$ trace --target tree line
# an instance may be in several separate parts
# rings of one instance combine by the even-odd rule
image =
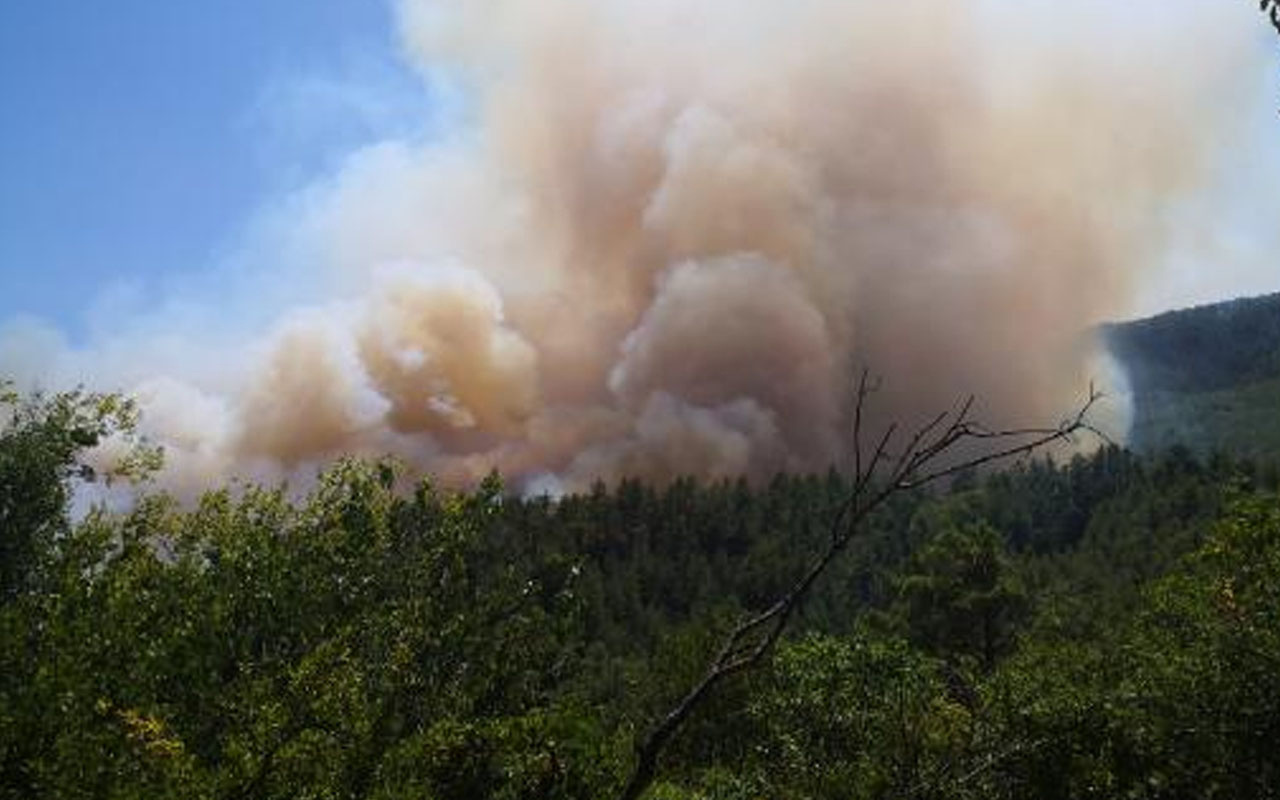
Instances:
[[[662,487],[629,480],[561,498],[513,496],[495,475],[467,492],[409,480],[389,461],[344,461],[327,470],[304,497],[278,487],[235,485],[212,490],[191,506],[152,491],[127,510],[98,508],[74,519],[69,507],[78,482],[145,475],[157,457],[143,446],[115,477],[93,474],[84,453],[105,436],[129,436],[137,412],[118,397],[80,393],[25,398],[8,393],[0,455],[0,797],[207,798],[595,798],[617,795],[635,766],[637,744],[698,678],[733,625],[786,592],[828,540],[832,511],[854,488],[843,474],[779,475],[766,485],[677,479]],[[803,603],[762,668],[732,677],[688,718],[666,747],[646,798],[1270,797],[1280,785],[1280,506],[1276,466],[1174,449],[1144,456],[1109,446],[1063,461],[1033,458],[999,471],[966,471],[943,485],[902,490],[880,507]]]

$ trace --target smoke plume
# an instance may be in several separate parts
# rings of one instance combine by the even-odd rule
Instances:
[[[446,72],[467,98],[463,123],[443,137],[370,145],[297,199],[288,230],[311,260],[294,296],[269,320],[215,341],[173,319],[129,340],[101,341],[59,357],[140,398],[148,433],[167,448],[169,485],[182,489],[234,474],[257,478],[299,475],[343,453],[392,453],[448,481],[467,481],[494,468],[531,486],[579,487],[597,478],[748,475],[824,468],[840,458],[852,373],[863,363],[885,378],[879,413],[909,422],[974,393],[983,419],[994,425],[1052,424],[1078,405],[1099,368],[1091,326],[1128,312],[1141,278],[1167,255],[1169,207],[1213,182],[1219,158],[1257,95],[1257,21],[1249,11],[1200,2],[1081,3],[803,0],[403,0],[397,11],[404,54],[425,75]],[[225,297],[189,300],[216,309]]]

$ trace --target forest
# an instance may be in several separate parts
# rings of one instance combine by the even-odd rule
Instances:
[[[468,492],[408,479],[394,462],[349,460],[330,467],[306,496],[244,483],[210,491],[192,506],[152,491],[127,509],[72,509],[86,482],[144,480],[159,456],[140,441],[115,475],[96,474],[82,458],[96,443],[134,430],[137,409],[118,396],[82,392],[4,397],[7,419],[0,436],[0,792],[3,798],[595,798],[619,796],[644,735],[702,674],[718,643],[742,615],[764,608],[804,571],[850,481],[839,473],[778,477],[764,485],[679,479],[661,487],[629,481],[559,498],[513,496],[496,474]],[[897,493],[874,513],[804,602],[767,660],[728,681],[687,719],[665,749],[646,798],[1244,798],[1273,796],[1280,783],[1280,472],[1275,464],[1176,449],[1140,454],[1107,445],[1086,456],[1026,458],[999,470],[964,472],[945,484]]]
[[[1183,444],[1203,456],[1217,449],[1264,460],[1280,458],[1280,424],[1276,424],[1280,400],[1280,293],[1167,312],[1147,319],[1103,326],[1100,333],[1113,355],[1126,367],[1134,400],[1134,422],[1129,444],[1138,450],[1157,450]]]
[[[1223,389],[1280,376],[1280,294],[1271,294],[1167,312],[1150,318],[1105,326],[1103,334],[1110,348],[1127,367],[1135,391],[1140,394],[1164,391],[1190,392]]]

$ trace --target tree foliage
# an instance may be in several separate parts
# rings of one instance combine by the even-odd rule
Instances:
[[[0,797],[389,798],[595,798],[617,793],[628,777],[635,738],[685,693],[743,614],[756,613],[811,568],[808,554],[828,542],[827,514],[853,487],[842,475],[780,476],[766,485],[678,480],[660,487],[630,481],[559,499],[511,496],[496,477],[460,493],[409,480],[394,463],[346,461],[328,470],[305,496],[282,488],[238,485],[210,492],[191,506],[146,492],[127,510],[72,510],[90,447],[130,429],[132,410],[115,398],[76,394],[7,399],[12,415],[0,438],[8,595],[0,608]],[[1274,750],[1280,727],[1280,511],[1274,467],[1177,451],[1141,456],[1110,447],[1059,464],[1041,459],[893,496],[801,605],[763,668],[730,680],[673,735],[649,798],[1271,797],[1280,786]]]

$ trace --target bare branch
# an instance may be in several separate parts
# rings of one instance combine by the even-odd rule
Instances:
[[[1091,384],[1088,399],[1075,415],[1053,428],[988,429],[970,418],[976,400],[970,395],[952,411],[939,413],[913,432],[895,458],[888,450],[898,429],[896,423],[887,425],[871,455],[865,462],[861,441],[866,401],[878,387],[864,369],[859,379],[853,414],[854,475],[852,488],[831,514],[826,546],[800,578],[767,609],[739,623],[727,637],[704,675],[637,747],[636,764],[619,800],[638,800],[656,777],[659,759],[668,742],[718,683],[734,674],[756,666],[769,655],[785,631],[790,618],[826,570],[864,527],[865,521],[894,495],[916,489],[968,470],[1032,453],[1057,442],[1071,442],[1078,433],[1091,433],[1106,439],[1088,420],[1088,416],[1102,396]],[[952,461],[947,458],[958,446],[970,442],[988,444],[986,451]]]
[[[869,393],[868,386],[869,370],[863,366],[859,379],[853,417],[852,444],[854,459],[854,475],[859,477],[862,473],[861,434],[863,411]]]
[[[1280,0],[1260,0],[1260,10],[1267,14],[1273,26],[1280,34]]]

